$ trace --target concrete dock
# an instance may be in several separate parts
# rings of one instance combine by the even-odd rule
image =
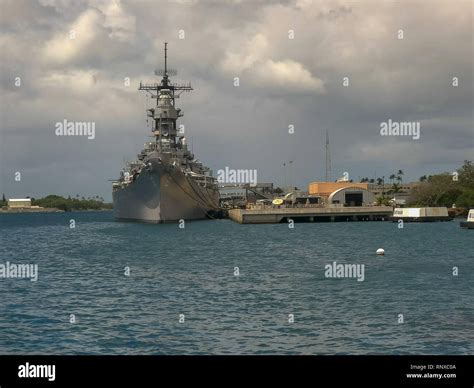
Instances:
[[[229,210],[229,218],[236,222],[243,224],[250,224],[273,223],[288,222],[289,218],[296,222],[322,222],[345,221],[387,221],[393,212],[393,208],[385,206],[372,206],[368,207],[309,207],[297,208],[289,207],[283,208],[273,207],[269,207],[249,209],[233,209]]]

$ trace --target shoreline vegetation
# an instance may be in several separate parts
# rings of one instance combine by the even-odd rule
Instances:
[[[468,214],[469,209],[474,208],[474,165],[473,161],[465,160],[462,166],[452,173],[447,172],[431,175],[424,175],[419,178],[418,182],[410,182],[415,185],[410,192],[411,199],[406,203],[405,207],[412,207],[416,208],[427,207],[446,207],[453,210],[454,214],[463,216]],[[390,184],[390,188],[384,193],[376,198],[377,205],[391,206],[391,199],[400,193],[404,193],[402,186],[404,174],[402,170],[398,170],[398,172],[389,176]],[[385,176],[381,178],[371,179],[366,177],[360,179],[360,183],[370,183],[375,184],[381,188],[386,186]]]
[[[32,212],[60,212],[83,211],[109,211],[113,209],[113,203],[106,203],[103,198],[97,196],[92,198],[91,197],[87,198],[84,197],[80,198],[77,196],[74,198],[70,196],[66,198],[56,195],[49,195],[43,198],[31,198],[31,208],[8,208],[8,203],[4,195],[0,203],[1,212],[9,213]]]

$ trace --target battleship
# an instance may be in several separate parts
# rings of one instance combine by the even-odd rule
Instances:
[[[175,101],[182,93],[193,90],[190,83],[184,85],[170,82],[169,75],[175,72],[167,67],[167,43],[164,43],[164,70],[154,73],[162,76],[161,82],[149,84],[140,82],[139,89],[149,94],[155,106],[147,110],[147,117],[151,119],[152,140],[145,143],[144,148],[138,155],[135,161],[126,163],[125,167],[120,173],[120,178],[112,182],[114,216],[118,220],[154,223],[174,222],[182,220],[190,220],[212,218],[219,213],[219,194],[217,180],[210,169],[197,160],[189,149],[182,126],[177,127],[177,119],[183,116],[181,109],[175,107]]]

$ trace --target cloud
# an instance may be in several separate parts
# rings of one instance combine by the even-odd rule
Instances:
[[[71,24],[67,30],[60,31],[50,40],[46,42],[43,53],[43,57],[46,62],[51,62],[61,64],[65,64],[77,58],[80,54],[85,52],[94,41],[97,35],[99,27],[102,17],[101,13],[93,9],[91,9],[84,12]]]
[[[68,90],[69,94],[73,95],[80,92],[81,94],[90,92],[96,83],[99,75],[94,71],[90,70],[88,71],[78,71],[56,72],[52,72],[45,75],[39,79],[39,86],[49,90],[55,89]]]
[[[314,91],[320,93],[325,92],[323,80],[313,76],[301,63],[288,59],[285,60],[281,61],[266,60],[266,61],[257,65],[255,69],[255,75],[259,85],[269,87],[276,87],[280,88],[289,94],[297,93],[300,91]]]
[[[439,171],[452,171],[473,154],[473,83],[472,8],[470,2],[421,1],[413,0],[408,4],[393,1],[305,0],[274,2],[253,2],[163,1],[157,6],[147,0],[121,1],[73,0],[3,0],[1,13],[0,132],[0,192],[19,196],[69,192],[110,197],[111,188],[107,179],[116,177],[125,159],[134,159],[149,134],[144,110],[152,104],[137,89],[139,81],[156,82],[153,70],[163,63],[163,41],[169,41],[169,64],[179,72],[172,82],[192,81],[195,91],[182,95],[176,104],[183,109],[187,135],[198,158],[215,170],[224,166],[256,168],[261,179],[281,184],[284,178],[281,169],[283,161],[295,160],[294,180],[300,187],[324,176],[324,132],[329,129],[334,176],[348,170],[352,176],[373,176],[375,168],[379,176],[398,167],[406,171],[406,180]],[[92,141],[54,137],[53,123],[64,119],[97,121],[97,138]],[[420,121],[422,137],[417,141],[379,136],[379,124],[389,118],[398,121]],[[30,171],[20,187],[11,180],[11,171]],[[46,185],[37,171],[47,171],[51,178]],[[235,89],[232,80],[239,76],[241,87]],[[397,30],[404,29],[404,40],[397,39]],[[453,76],[459,77],[459,86],[452,87]],[[347,75],[351,84],[344,88],[342,81]],[[295,39],[288,39],[289,29],[295,30]],[[295,125],[295,134],[288,134],[289,124]],[[177,38],[180,29],[185,30],[185,39]],[[125,77],[130,77],[130,87],[123,86]],[[15,77],[21,77],[21,87],[15,86]],[[68,38],[71,30],[75,31],[75,41]]]
[[[222,71],[234,76],[241,76],[249,80],[252,85],[263,88],[279,89],[281,91],[288,94],[296,94],[300,92],[313,91],[319,93],[325,93],[324,84],[322,80],[314,76],[300,63],[292,59],[274,60],[270,58],[268,52],[269,44],[268,40],[263,34],[259,33],[254,36],[249,42],[239,49],[227,52],[221,64]]]
[[[83,60],[91,60],[95,57],[102,57],[105,45],[110,45],[109,50],[117,49],[117,45],[123,44],[132,43],[135,37],[136,31],[136,20],[134,16],[126,12],[120,1],[116,0],[112,1],[90,1],[90,7],[85,10],[71,23],[67,27],[56,32],[55,36],[46,42],[43,49],[43,58],[46,63],[52,63],[61,65],[68,64],[73,64],[82,57]],[[66,3],[60,2],[54,4],[58,8],[64,7]]]
[[[234,51],[228,51],[223,60],[221,66],[224,71],[235,74],[249,69],[257,63],[261,61],[265,55],[269,44],[267,38],[262,34],[256,34],[251,40],[242,47]]]
[[[120,1],[116,0],[108,2],[104,2],[100,0],[97,2],[97,6],[101,11],[105,18],[103,25],[109,31],[108,35],[111,39],[115,39],[122,42],[128,42],[135,37],[136,29],[136,18],[125,10]]]

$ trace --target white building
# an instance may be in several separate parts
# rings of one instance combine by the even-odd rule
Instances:
[[[25,199],[9,199],[8,202],[8,207],[11,208],[31,208],[31,199],[27,198]]]

